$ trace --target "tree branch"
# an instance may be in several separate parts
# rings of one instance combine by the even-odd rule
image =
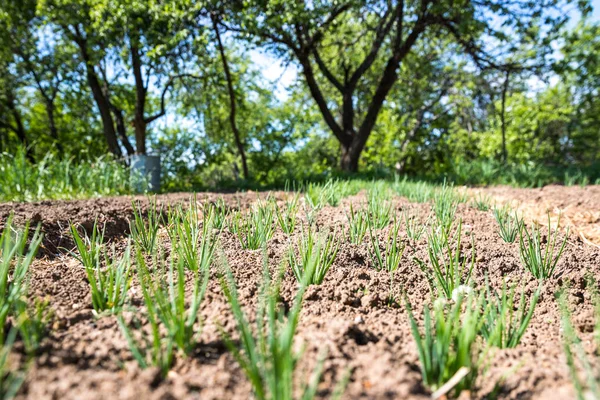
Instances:
[[[163,89],[161,96],[161,108],[159,112],[152,116],[145,118],[144,119],[145,124],[149,124],[154,121],[160,118],[166,114],[165,100],[166,94],[169,88],[174,84],[175,80],[184,78],[201,79],[204,77],[196,75],[193,74],[186,73],[182,74],[175,75],[170,77],[167,83]]]

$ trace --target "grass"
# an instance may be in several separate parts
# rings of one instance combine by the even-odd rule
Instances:
[[[17,229],[13,224],[13,216],[10,214],[0,235],[0,344],[6,343],[7,334],[6,329],[8,325],[9,317],[13,317],[17,322],[29,318],[27,313],[28,285],[28,271],[42,241],[42,236],[39,225],[34,233],[28,246],[29,224],[28,222],[23,229]]]
[[[393,190],[400,196],[406,197],[412,202],[424,203],[430,201],[434,197],[435,189],[435,185],[422,181],[415,182],[410,180],[405,176],[402,180],[396,175],[394,184],[392,186]]]
[[[226,204],[224,199],[221,197],[214,202],[209,203],[207,206],[203,208],[203,217],[205,220],[212,216],[212,227],[220,231],[224,228],[229,214],[229,210]],[[197,199],[195,196],[193,201],[197,203]]]
[[[569,230],[568,229],[562,242],[557,249],[558,235],[558,230],[551,232],[550,216],[548,213],[548,236],[546,240],[543,240],[539,225],[535,225],[530,232],[523,223],[519,232],[519,240],[520,256],[524,267],[536,278],[540,280],[548,279],[553,277],[558,262],[565,248],[567,242]],[[560,221],[560,214],[556,225],[558,228]],[[544,249],[542,249],[542,243],[545,243]]]
[[[568,300],[568,286],[565,285],[557,294],[557,300],[561,314],[561,322],[563,346],[572,381],[578,400],[591,399],[596,399],[600,398],[600,385],[597,378],[598,374],[597,367],[598,357],[589,357],[582,345],[582,340],[578,337],[577,332],[572,322],[572,318]],[[595,324],[593,333],[593,337],[596,347],[600,346],[600,303],[598,295],[598,290],[595,281],[588,279],[588,287],[594,288],[591,290],[594,307],[594,314]]]
[[[509,206],[505,206],[500,208],[494,206],[493,213],[494,217],[499,225],[499,236],[507,243],[514,243],[519,233],[523,224],[523,220],[519,218],[516,211],[511,214],[511,210]]]
[[[383,270],[393,274],[398,268],[405,249],[405,245],[399,238],[399,232],[401,224],[394,218],[393,222],[390,228],[386,239],[384,243],[381,243],[377,234],[373,231],[373,227],[369,225],[369,229],[371,245],[368,250],[371,258],[371,261],[376,270],[380,271]]]
[[[436,191],[433,198],[434,199],[433,210],[438,223],[444,232],[449,232],[454,222],[458,204],[460,200],[453,187],[445,183]]]
[[[348,221],[348,225],[347,236],[349,241],[354,244],[361,244],[366,234],[368,227],[368,220],[369,222],[368,214],[363,210],[359,210],[355,211],[353,204],[350,204],[350,213],[346,213],[346,217]]]
[[[403,214],[406,232],[409,239],[417,241],[420,240],[427,227],[430,218],[429,215],[424,223],[420,220],[419,213],[410,214],[407,210]]]
[[[25,378],[25,368],[22,369],[14,366],[14,365],[11,361],[10,356],[17,334],[17,329],[12,329],[9,332],[4,342],[0,347],[0,397],[3,399],[11,399],[16,396]]]
[[[429,259],[431,265],[429,266],[423,261],[419,259],[415,259],[421,269],[425,274],[429,282],[433,293],[434,286],[437,290],[438,295],[442,295],[449,299],[455,297],[457,293],[463,285],[469,286],[475,262],[475,246],[474,239],[472,238],[470,263],[467,267],[467,263],[468,257],[461,257],[462,221],[459,221],[455,235],[451,239],[446,231],[443,229],[432,230],[428,235],[428,246],[427,250]],[[453,247],[452,239],[456,241]]]
[[[515,298],[516,294],[516,285],[507,286],[506,280],[503,281],[503,286],[500,294],[492,288],[490,286],[486,279],[485,301],[484,306],[489,311],[486,316],[485,321],[482,327],[482,335],[486,340],[489,345],[501,348],[514,348],[519,344],[530,322],[540,295],[542,287],[540,285],[533,295],[526,299],[524,287],[521,291],[518,308],[516,308]]]
[[[180,207],[169,213],[169,222],[167,229],[175,250],[187,269],[194,271],[210,262],[214,254],[215,248],[217,242],[214,238],[212,230],[216,221],[217,224],[222,226],[222,215],[218,209],[210,207],[203,210],[203,219],[200,223],[199,216],[199,209],[196,197],[193,197],[187,210]]]
[[[460,296],[449,308],[444,302],[436,302],[432,313],[428,307],[424,307],[424,320],[423,335],[420,331],[410,303],[406,300],[412,334],[417,346],[422,377],[424,385],[433,391],[441,390],[445,384],[454,378],[458,380],[450,389],[449,393],[451,397],[458,397],[462,391],[473,391],[482,365],[484,350],[477,341],[478,334],[485,320],[485,315],[482,309],[482,296],[478,301],[475,296],[464,297]]]
[[[255,250],[260,248],[273,236],[274,230],[274,213],[273,206],[268,203],[263,203],[259,201],[248,213],[242,214],[240,211],[232,214],[229,227],[231,231],[235,233],[244,249],[251,249]]]
[[[124,305],[131,282],[131,270],[130,249],[129,245],[120,259],[115,256],[114,247],[111,256],[103,247],[104,230],[100,231],[95,221],[92,230],[91,237],[82,237],[74,224],[70,225],[71,234],[79,254],[71,253],[84,267],[91,292],[92,304],[96,316],[108,311],[113,313],[119,311]],[[101,268],[103,259],[105,267]]]
[[[472,199],[472,206],[476,208],[477,210],[486,212],[490,210],[492,201],[491,197],[488,195],[484,195],[480,193]]]
[[[374,186],[372,190],[368,193],[367,214],[370,226],[372,226],[376,229],[382,229],[389,225],[392,217],[392,203],[389,199],[389,195],[388,191],[380,187]]]
[[[157,240],[160,223],[161,210],[157,210],[156,199],[155,197],[153,198],[149,198],[149,206],[146,218],[144,216],[139,202],[132,201],[133,219],[129,224],[132,240],[136,247],[141,249],[147,254],[152,254]]]
[[[34,164],[27,160],[25,149],[19,148],[13,154],[5,153],[0,153],[0,201],[32,201],[48,199],[71,199],[128,194],[133,192],[129,170],[126,165],[118,162],[107,156],[90,160],[78,161],[72,158],[61,158],[51,152]]]
[[[131,325],[126,323],[123,317],[119,317],[119,324],[133,355],[140,367],[144,369],[151,365],[156,366],[160,369],[164,378],[172,365],[177,348],[185,355],[190,355],[196,346],[200,333],[199,309],[205,295],[210,273],[211,258],[204,258],[195,270],[191,271],[191,285],[192,289],[191,298],[186,299],[186,261],[179,253],[169,258],[167,267],[162,254],[158,253],[153,259],[152,269],[148,267],[144,256],[139,250],[136,254],[138,278],[144,302],[147,317],[150,327],[150,332],[145,331],[138,323],[138,329],[133,329]],[[172,248],[178,249],[177,244],[172,244]],[[141,338],[136,340],[136,335]]]
[[[316,397],[323,370],[324,355],[319,358],[310,378],[302,380],[298,365],[303,353],[297,350],[294,339],[300,318],[304,294],[314,271],[306,271],[305,278],[301,283],[289,310],[286,314],[280,304],[280,291],[284,268],[279,268],[274,279],[270,276],[266,254],[263,258],[263,281],[260,290],[255,329],[253,330],[247,316],[241,306],[235,280],[223,256],[223,273],[220,279],[221,285],[234,317],[239,338],[239,345],[222,329],[222,335],[226,345],[242,369],[253,389],[254,397],[258,399],[283,400],[295,398],[310,400]],[[333,398],[340,398],[343,391],[339,387],[333,391]],[[311,264],[310,268],[315,268],[316,264]],[[344,379],[340,387],[345,386]]]
[[[337,255],[340,243],[335,233],[321,234],[314,232],[312,228],[308,228],[307,233],[302,231],[300,239],[297,244],[297,250],[300,258],[296,257],[294,246],[290,246],[288,253],[288,262],[298,282],[318,285],[322,283],[328,271],[332,265]]]
[[[369,230],[371,242],[371,246],[369,250],[371,261],[376,270],[380,271],[383,270],[389,273],[390,284],[388,296],[388,304],[394,304],[396,301],[393,292],[394,275],[399,267],[406,246],[399,238],[399,232],[401,224],[394,218],[393,222],[388,232],[387,238],[383,246],[376,233],[374,233],[371,225]]]
[[[273,207],[275,211],[277,222],[279,226],[285,234],[291,234],[294,232],[296,225],[296,217],[299,205],[299,193],[295,193],[290,195],[286,201],[283,210],[278,207],[275,201],[273,201]]]
[[[29,360],[34,355],[47,331],[47,327],[52,315],[47,300],[42,301],[35,299],[32,305],[29,301],[29,269],[42,241],[42,236],[39,225],[27,244],[30,235],[29,222],[21,230],[13,225],[12,213],[7,219],[0,235],[0,394],[2,398],[11,398],[15,396],[25,378],[25,372],[28,367],[28,362],[19,364],[12,361],[10,355],[18,335],[21,339]]]

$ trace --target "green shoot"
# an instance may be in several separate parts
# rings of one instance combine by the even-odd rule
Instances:
[[[361,244],[366,234],[368,227],[368,215],[365,211],[361,210],[355,211],[352,204],[350,204],[350,213],[346,215],[348,222],[348,238],[351,243],[356,244]]]
[[[115,312],[121,309],[124,303],[131,283],[130,272],[131,268],[130,249],[128,246],[123,256],[117,259],[108,255],[106,251],[102,252],[102,246],[104,231],[100,232],[95,221],[92,230],[92,234],[91,238],[86,237],[82,238],[74,225],[70,226],[71,233],[78,251],[79,255],[72,253],[81,263],[85,270],[92,296],[92,305],[96,315],[106,311]],[[103,269],[101,265],[101,253],[103,253],[105,268]]]
[[[376,229],[383,229],[390,223],[392,212],[392,203],[388,199],[387,193],[380,190],[375,190],[369,193],[367,208],[369,221],[369,225],[372,226]]]
[[[214,221],[219,220],[217,223],[222,224],[221,217],[218,210],[213,208],[205,209],[202,224],[200,223],[197,203],[194,197],[189,208],[184,211],[180,206],[169,218],[173,221],[169,224],[169,235],[174,244],[179,256],[183,259],[185,267],[193,271],[197,271],[199,267],[205,265],[210,262],[214,253],[216,242],[213,238],[212,230]]]
[[[10,356],[14,343],[16,339],[17,331],[16,329],[11,329],[0,347],[0,396],[4,399],[11,399],[16,396],[26,376],[25,371],[26,368],[20,368],[12,365]]]
[[[297,247],[300,259],[296,258],[294,247],[290,246],[288,253],[288,261],[298,282],[306,282],[309,284],[321,284],[326,274],[336,258],[340,243],[336,238],[335,233],[326,235],[319,235],[309,228],[307,234],[303,231]]]
[[[152,365],[159,367],[164,378],[170,368],[174,358],[175,349],[179,349],[186,355],[190,354],[194,349],[200,334],[199,309],[205,294],[209,279],[211,259],[207,258],[192,271],[192,285],[193,289],[191,299],[186,301],[186,270],[184,257],[170,257],[167,269],[160,253],[154,257],[155,270],[159,272],[152,275],[141,252],[137,251],[137,270],[147,316],[151,329],[150,334],[140,328],[138,334],[142,336],[142,340],[136,340],[135,334],[121,316],[118,323],[128,342],[131,352],[142,369]],[[167,276],[166,282],[163,273]],[[172,248],[177,248],[174,243]]]
[[[482,335],[490,346],[494,346],[500,348],[514,348],[519,344],[530,322],[541,292],[541,285],[529,300],[529,305],[526,309],[526,299],[524,289],[522,289],[518,308],[515,313],[515,284],[508,288],[505,280],[500,295],[491,287],[486,278],[486,300],[483,306],[489,310],[482,328]]]
[[[564,286],[557,294],[557,299],[561,314],[561,322],[563,342],[563,347],[566,357],[571,377],[577,396],[578,400],[582,400],[590,398],[596,399],[600,398],[600,386],[597,379],[597,372],[592,365],[597,365],[597,359],[590,359],[585,350],[573,324],[568,302],[568,287]],[[593,290],[592,294],[594,305],[594,314],[596,325],[594,329],[594,338],[598,346],[600,343],[599,337],[600,333],[599,327],[600,321],[600,302],[598,301],[597,290]],[[585,378],[585,384],[581,379],[577,365],[582,367]]]
[[[405,249],[405,245],[399,238],[399,231],[401,224],[394,218],[393,223],[388,233],[385,243],[382,245],[377,234],[373,231],[372,227],[369,227],[371,246],[369,249],[369,253],[373,264],[376,270],[380,271],[383,270],[393,274],[398,268]]]
[[[260,248],[273,236],[274,230],[273,219],[274,221],[274,213],[272,205],[259,202],[247,214],[235,213],[230,221],[230,230],[235,233],[244,249],[251,249],[255,250]]]
[[[542,237],[539,225],[535,225],[530,232],[523,223],[519,231],[520,238],[519,242],[521,259],[524,266],[536,278],[542,280],[552,278],[558,262],[565,248],[568,237],[569,230],[568,228],[565,236],[556,253],[555,253],[558,237],[558,230],[551,233],[550,216],[548,213],[548,230],[549,230],[547,242],[544,250],[542,250]],[[557,224],[558,228],[560,221],[560,214]]]
[[[299,194],[295,193],[285,202],[285,206],[283,211],[279,208],[275,202],[273,202],[273,207],[275,211],[278,224],[282,230],[286,234],[290,234],[294,231],[296,224],[296,216],[298,208],[299,202]]]
[[[437,220],[443,231],[447,233],[449,232],[454,221],[458,205],[459,199],[453,187],[448,185],[444,182],[443,186],[435,193],[434,198],[433,210]]]
[[[404,219],[406,232],[409,239],[416,241],[420,240],[422,236],[425,231],[426,226],[428,225],[429,216],[425,222],[426,223],[421,222],[418,214],[409,214],[408,212],[404,212]]]
[[[489,211],[492,201],[491,197],[489,195],[485,195],[481,193],[480,193],[472,199],[472,206],[476,208],[477,210],[482,211]]]
[[[460,392],[473,390],[482,365],[484,349],[480,348],[477,340],[478,334],[484,321],[485,313],[482,309],[482,298],[478,301],[472,295],[465,298],[461,295],[449,309],[442,301],[436,301],[432,316],[429,307],[424,307],[424,335],[421,334],[411,307],[410,303],[406,301],[412,333],[417,346],[423,383],[433,391],[438,390],[453,378],[458,380],[449,393],[451,397],[459,397]]]
[[[157,208],[156,203],[156,197],[149,199],[150,206],[147,212],[147,224],[146,222],[139,202],[132,201],[132,206],[134,217],[133,221],[129,222],[131,236],[136,247],[140,248],[147,254],[152,254],[154,248],[157,240],[160,220],[160,212]]]
[[[261,286],[256,321],[256,330],[252,330],[247,316],[241,307],[235,281],[225,259],[223,263],[225,272],[221,278],[221,285],[234,316],[240,337],[238,346],[223,329],[222,334],[226,345],[240,366],[251,384],[256,399],[285,400],[295,398],[294,394],[300,394],[299,398],[309,400],[315,398],[322,373],[324,358],[320,356],[311,378],[294,389],[294,382],[299,373],[297,366],[302,353],[295,350],[294,339],[299,321],[303,298],[309,279],[302,282],[289,312],[285,313],[279,303],[281,282],[284,270],[280,268],[274,280],[271,278],[267,264],[268,260],[265,255],[263,270],[263,282]],[[313,275],[312,271],[307,271],[306,277]]]
[[[203,209],[204,218],[202,219],[207,220],[212,215],[212,227],[218,230],[222,230],[229,214],[229,210],[226,204],[224,199],[221,197],[216,200],[216,201],[211,203]],[[194,198],[192,203],[196,203],[196,198]]]
[[[311,208],[313,210],[317,211],[323,208],[327,204],[334,207],[338,206],[341,199],[347,195],[350,190],[348,183],[349,182],[337,180],[329,180],[323,184],[319,184],[309,183],[305,188],[305,198],[306,202]]]
[[[412,202],[425,203],[433,198],[435,190],[435,186],[423,181],[415,182],[409,181],[406,175],[401,181],[397,175],[393,187],[398,195],[408,198]]]
[[[500,208],[494,207],[493,214],[498,224],[500,229],[499,234],[502,239],[507,243],[512,243],[515,241],[523,223],[523,220],[518,217],[516,210],[511,216],[509,207],[507,206]]]
[[[395,303],[395,299],[393,293],[394,274],[398,268],[405,249],[405,244],[399,240],[399,231],[401,224],[397,222],[396,217],[394,217],[393,223],[388,233],[387,239],[385,242],[385,247],[383,251],[378,235],[375,233],[370,225],[369,229],[371,244],[369,251],[371,261],[377,271],[384,270],[388,272],[390,281],[388,300],[390,304]]]
[[[33,354],[38,351],[41,342],[47,334],[49,324],[54,315],[53,311],[49,307],[49,300],[36,298],[33,302],[32,307],[23,301],[16,303],[16,314],[18,317],[16,323],[26,351],[29,354]]]
[[[39,225],[34,233],[29,245],[27,243],[29,232],[29,223],[21,230],[14,229],[12,222],[14,217],[10,214],[0,235],[0,345],[6,343],[6,328],[8,324],[8,318],[12,316],[19,320],[24,318],[28,295],[28,271],[42,241],[42,236]]]
[[[475,245],[473,237],[471,246],[472,250],[471,259],[467,267],[467,257],[461,257],[461,241],[462,221],[459,221],[455,236],[456,240],[456,245],[454,250],[448,234],[444,229],[439,229],[437,233],[433,231],[428,234],[428,255],[431,266],[427,266],[427,264],[420,259],[416,259],[417,262],[429,281],[433,293],[433,286],[437,288],[438,295],[442,295],[449,299],[455,297],[457,293],[464,285],[469,286],[475,262]]]

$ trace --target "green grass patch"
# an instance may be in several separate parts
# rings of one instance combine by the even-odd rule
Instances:
[[[288,262],[298,282],[305,282],[318,285],[322,283],[328,271],[332,265],[338,253],[340,242],[336,237],[336,233],[320,234],[309,227],[306,231],[303,230],[296,246],[298,255],[296,257],[296,249],[291,245],[288,251]]]
[[[524,267],[536,278],[542,280],[552,278],[559,260],[563,253],[567,242],[569,230],[568,229],[562,242],[558,241],[558,230],[552,231],[550,221],[550,215],[548,215],[548,233],[547,238],[543,240],[539,225],[532,227],[531,232],[523,223],[519,231],[519,240],[520,256]],[[557,224],[558,228],[560,221],[560,214]]]

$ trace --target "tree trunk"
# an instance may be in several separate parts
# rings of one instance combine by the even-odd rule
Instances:
[[[80,37],[76,37],[75,41],[79,47],[83,60],[85,64],[87,80],[93,95],[96,104],[99,110],[103,126],[103,130],[107,143],[110,152],[119,158],[123,155],[118,143],[116,131],[110,109],[110,103],[104,94],[97,75],[88,53],[87,44],[84,38]]]
[[[115,119],[117,132],[122,144],[125,148],[126,152],[128,156],[133,155],[135,151],[128,138],[127,135],[125,123],[122,110],[117,107],[111,103],[111,109],[113,113]]]
[[[213,16],[212,20],[222,61],[223,66],[226,77],[230,103],[230,111],[229,118],[237,149],[241,158],[244,178],[249,181],[249,172],[243,143],[241,139],[241,136],[236,123],[236,105],[235,92],[233,86],[232,78],[219,31],[216,19]]]
[[[505,163],[507,162],[506,133],[506,121],[505,117],[506,101],[506,97],[509,86],[509,82],[510,74],[509,70],[506,71],[505,79],[503,84],[501,102],[501,112],[500,116],[501,120],[502,145],[502,162]]]
[[[35,159],[33,155],[32,150],[29,145],[29,142],[21,116],[17,108],[15,98],[11,90],[9,89],[7,94],[8,100],[7,105],[11,112],[15,121],[16,126],[12,128],[12,129],[25,149],[27,159],[32,163],[35,163]]]
[[[55,143],[56,150],[62,155],[64,151],[62,144],[60,141],[59,134],[55,121],[54,110],[55,110],[53,102],[49,98],[46,102],[46,110],[48,119],[50,136],[52,137]]]
[[[360,156],[362,152],[363,147],[358,147],[355,140],[349,147],[342,145],[341,148],[340,166],[341,170],[345,172],[354,173],[358,172],[358,168]]]
[[[145,104],[147,89],[145,86],[142,70],[141,58],[139,48],[131,42],[130,47],[132,66],[136,90],[135,114],[133,122],[136,142],[136,153],[144,155],[146,154],[146,126],[147,126],[144,115],[145,115]]]

